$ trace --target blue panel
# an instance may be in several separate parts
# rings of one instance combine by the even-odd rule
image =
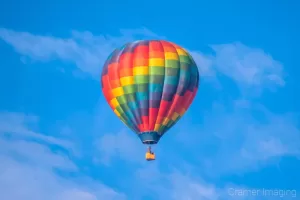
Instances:
[[[157,134],[159,133],[154,131],[150,131],[148,132],[142,132],[138,134],[139,137],[144,144],[154,144],[158,143],[159,139],[160,141],[161,135]]]

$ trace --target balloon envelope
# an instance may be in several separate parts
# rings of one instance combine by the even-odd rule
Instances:
[[[183,116],[192,102],[197,92],[199,84],[199,73],[198,68],[190,54],[183,48],[173,43],[162,40],[143,40],[126,44],[122,47],[114,50],[108,58],[104,65],[101,76],[102,91],[108,103],[117,116],[140,137],[141,141],[145,144],[156,144],[162,136],[168,130]]]

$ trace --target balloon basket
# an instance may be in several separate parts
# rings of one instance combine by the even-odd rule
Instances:
[[[146,152],[145,157],[146,160],[149,161],[155,160],[155,154],[152,152]]]

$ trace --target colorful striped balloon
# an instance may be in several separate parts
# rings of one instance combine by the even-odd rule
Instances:
[[[143,40],[126,44],[122,47],[114,51],[108,58],[103,68],[101,78],[102,90],[107,101],[117,116],[140,137],[141,141],[145,144],[156,144],[162,136],[167,131],[182,117],[192,102],[197,92],[199,84],[199,72],[196,63],[188,52],[181,47],[171,42],[160,40]]]

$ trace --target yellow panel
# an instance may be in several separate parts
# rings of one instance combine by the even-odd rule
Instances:
[[[114,109],[115,108],[119,105],[119,104],[116,98],[114,98],[110,101]]]
[[[155,124],[154,132],[155,131],[159,131],[159,129],[161,125],[162,124]]]
[[[176,49],[179,55],[187,55],[186,51],[182,49],[177,49],[179,48]]]
[[[120,81],[122,86],[130,85],[134,84],[134,80],[133,76],[127,76],[129,77],[124,77],[120,78]]]
[[[171,119],[165,118],[164,119],[162,124],[166,126],[170,120]]]
[[[170,52],[166,52],[165,55],[165,59],[178,60],[178,54],[176,53]]]
[[[172,116],[172,120],[175,121],[179,115],[178,113],[174,112]]]
[[[112,94],[113,92],[114,97],[116,97],[124,95],[124,92],[122,87],[120,87],[112,89]]]
[[[148,75],[149,73],[149,67],[147,66],[137,66],[133,68],[133,75]]]
[[[165,60],[161,58],[150,58],[149,61],[149,66],[159,66],[164,67],[165,65]]]
[[[117,116],[120,117],[121,116],[119,112],[115,109],[114,111]]]

